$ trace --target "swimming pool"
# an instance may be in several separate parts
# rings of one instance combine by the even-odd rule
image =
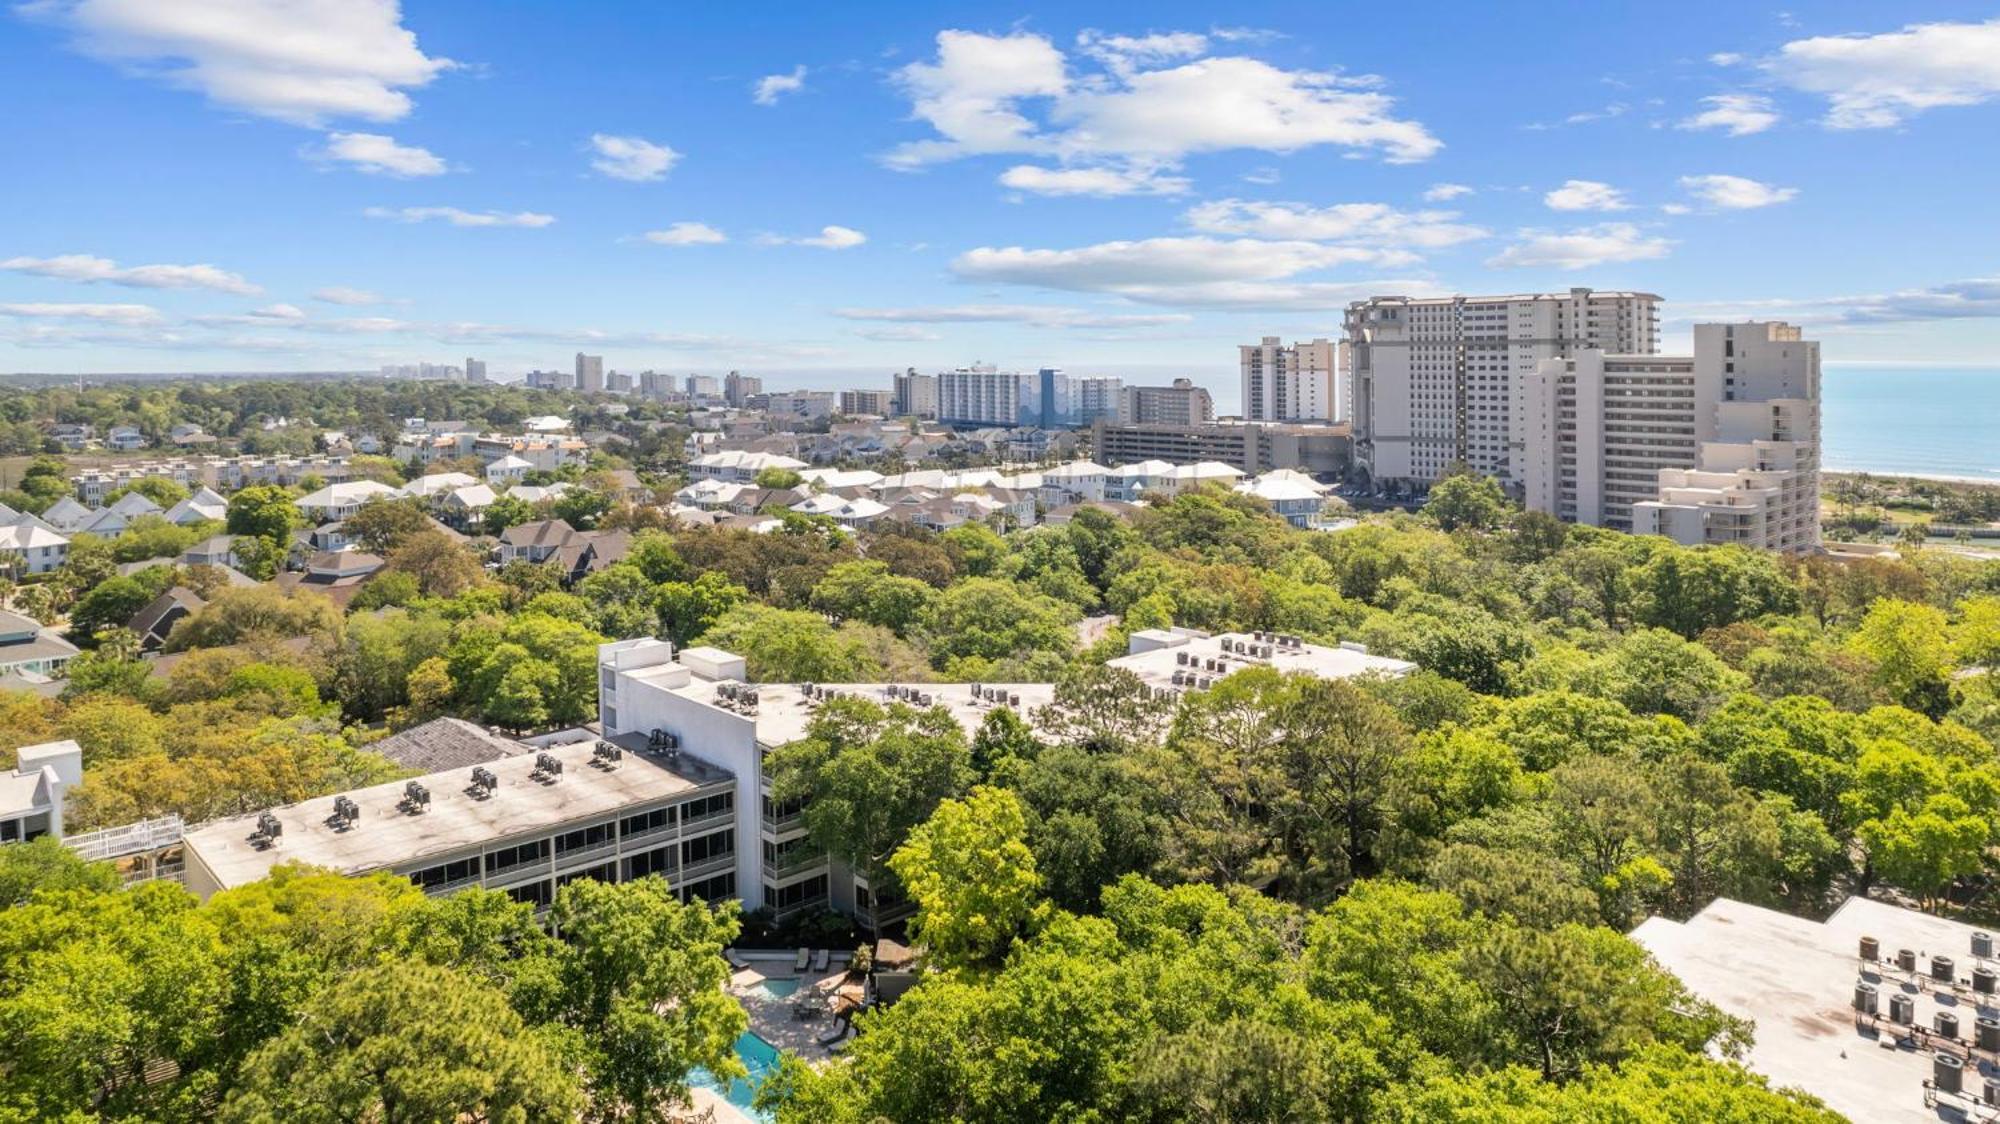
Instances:
[[[746,1031],[734,1043],[735,1052],[748,1072],[748,1076],[731,1081],[725,1089],[706,1069],[698,1068],[690,1072],[690,1084],[719,1092],[730,1103],[755,1120],[768,1124],[774,1119],[770,1115],[757,1112],[753,1107],[755,1092],[764,1075],[778,1064],[779,1050],[752,1031]],[[777,980],[766,983],[789,983],[796,987],[797,980]]]
[[[801,986],[802,981],[797,978],[765,978],[751,990],[769,999],[783,999],[792,996]]]

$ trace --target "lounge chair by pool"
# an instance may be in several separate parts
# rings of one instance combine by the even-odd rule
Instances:
[[[808,970],[811,955],[811,950],[804,947],[798,948],[794,971],[801,972]]]
[[[830,951],[826,949],[819,949],[814,954],[812,961],[812,970],[819,972],[827,970],[829,963]]]
[[[750,966],[750,962],[732,947],[725,950],[725,957],[734,969],[745,969]]]

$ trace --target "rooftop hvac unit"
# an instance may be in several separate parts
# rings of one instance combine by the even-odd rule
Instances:
[[[427,809],[431,801],[431,796],[426,786],[416,780],[410,780],[405,784],[404,803],[411,812],[419,812]]]
[[[551,753],[545,751],[537,753],[535,767],[531,776],[552,780],[560,779],[564,770],[563,762]]]
[[[1906,972],[1914,972],[1916,968],[1916,954],[1914,950],[1905,948],[1898,950],[1896,962],[1899,969]]]
[[[1864,981],[1856,984],[1853,999],[1853,1006],[1856,1011],[1868,1015],[1876,1015],[1879,1010],[1879,995],[1876,986]]]
[[[1985,964],[1977,965],[1972,974],[1972,983],[1974,991],[1979,994],[1992,995],[1996,993],[1996,984],[2000,984],[2000,974]]]
[[[1962,1080],[1963,1060],[1956,1055],[1940,1051],[1933,1056],[1933,1083],[1937,1091],[1945,1093],[1958,1094],[1962,1092]]]
[[[360,810],[358,806],[352,799],[345,795],[335,796],[333,807],[333,818],[344,825],[353,825],[360,817]]]
[[[1914,998],[1910,994],[1898,991],[1890,996],[1889,1013],[1892,1021],[1904,1025],[1914,1025]]]
[[[1947,1039],[1956,1040],[1959,1028],[1959,1022],[1958,1015],[1952,1011],[1940,1010],[1934,1014],[1934,1029],[1937,1035]]]
[[[621,748],[609,741],[598,740],[593,747],[592,753],[594,761],[609,767],[622,760],[623,752]]]
[[[490,795],[499,787],[499,781],[496,775],[490,770],[483,766],[475,766],[471,773],[472,787],[479,790],[483,793]]]
[[[1987,1078],[1983,1083],[1983,1102],[1989,1106],[2000,1106],[2000,1081],[1993,1078]]]
[[[1975,1044],[1979,1049],[1989,1051],[2000,1051],[2000,1019],[1982,1015],[1975,1018]]]
[[[1989,958],[1993,956],[1993,938],[1990,933],[1982,931],[1975,931],[1970,937],[1971,952],[1974,957]]]
[[[1187,665],[1191,659],[1191,654],[1185,651],[1178,651],[1176,654],[1177,659],[1176,661],[1178,665]]]
[[[1931,958],[1930,976],[1933,980],[1948,983],[1955,983],[1955,966],[1953,960],[1949,957],[1939,955]]]
[[[970,684],[970,696],[975,702],[984,699],[984,693],[982,684],[976,683]]]
[[[282,824],[272,812],[266,811],[258,815],[253,840],[265,845],[275,844],[281,839],[283,832]]]
[[[1171,681],[1174,686],[1179,686],[1183,685],[1186,677],[1186,672],[1177,669],[1173,674]]]
[[[1859,941],[1859,958],[1866,962],[1875,962],[1879,957],[1879,941],[1873,936],[1862,936]]]
[[[1010,693],[1008,705],[1013,708],[1018,709],[1021,705],[1021,696],[1017,693]]]
[[[649,733],[648,744],[648,750],[654,752],[667,752],[679,749],[679,738],[675,733],[662,729],[654,729]]]

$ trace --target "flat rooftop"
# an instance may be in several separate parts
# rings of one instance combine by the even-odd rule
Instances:
[[[417,814],[402,809],[406,781],[399,780],[344,793],[360,808],[359,821],[343,829],[332,824],[335,794],[271,809],[284,828],[279,843],[265,848],[251,841],[257,814],[215,821],[187,834],[186,845],[225,888],[261,880],[277,864],[298,860],[353,876],[452,853],[693,793],[703,787],[732,779],[729,773],[682,754],[671,767],[659,758],[628,751],[646,743],[628,736],[610,739],[629,749],[614,769],[593,763],[594,738],[546,749],[565,765],[561,779],[552,783],[531,778],[538,754],[533,749],[485,763],[500,785],[488,796],[471,787],[469,767],[416,777],[430,790],[429,809]]]
[[[1178,672],[1218,678],[1250,666],[1269,666],[1281,672],[1301,672],[1329,680],[1373,674],[1401,677],[1418,669],[1416,663],[1373,655],[1357,647],[1331,647],[1308,643],[1290,644],[1275,642],[1272,634],[1228,633],[1205,637],[1163,630],[1150,630],[1140,636],[1151,638],[1161,646],[1109,660],[1107,665],[1132,672],[1151,687],[1174,689],[1173,675]],[[1268,647],[1271,655],[1252,654],[1261,652]]]
[[[991,711],[1002,708],[1002,703],[974,698],[968,683],[844,683],[817,685],[827,691],[864,698],[885,705],[898,702],[925,709],[925,703],[892,696],[890,688],[929,696],[928,706],[943,707],[969,734],[976,731]],[[757,742],[772,750],[804,738],[821,701],[806,696],[803,683],[757,683],[758,703],[756,714],[743,716],[755,721]],[[1054,701],[1054,684],[1044,683],[983,685],[990,691],[1003,691],[1020,699],[1018,714],[1031,721],[1033,711]],[[671,688],[674,693],[707,705],[716,706],[718,683],[697,677],[682,686]]]
[[[1959,1019],[1959,1055],[1973,1054],[1963,1069],[1963,1090],[1976,1099],[1987,1077],[2000,1077],[1994,1052],[1969,1050],[1976,1017],[2000,1013],[2000,995],[1976,995],[1969,987],[1940,984],[1928,978],[1932,955],[1949,956],[1961,986],[1980,963],[2000,971],[2000,961],[1975,959],[1970,949],[1974,927],[1856,896],[1823,923],[1721,898],[1682,924],[1655,916],[1630,934],[1696,995],[1755,1023],[1754,1044],[1744,1062],[1776,1085],[1802,1088],[1855,1121],[1987,1120],[1986,1109],[1955,1114],[1945,1106],[1971,1102],[1947,1098],[1941,1106],[1925,1107],[1923,1082],[1930,1078],[1937,1038],[1889,1020],[1891,996],[1905,993],[1914,999],[1915,1026],[1929,1030],[1938,1011],[1953,1011]],[[1853,1005],[1856,985],[1864,980],[1878,987],[1881,1018],[1858,1023]],[[1879,960],[1865,963],[1858,954],[1863,935],[1879,941]],[[1894,961],[1902,948],[1917,953],[1917,973],[1900,972]]]

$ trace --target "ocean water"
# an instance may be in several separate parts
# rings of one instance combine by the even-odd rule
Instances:
[[[2000,480],[2000,369],[1868,367],[1839,367],[1829,364],[1824,368],[1822,386],[1823,466],[1830,470],[1946,476]]]

